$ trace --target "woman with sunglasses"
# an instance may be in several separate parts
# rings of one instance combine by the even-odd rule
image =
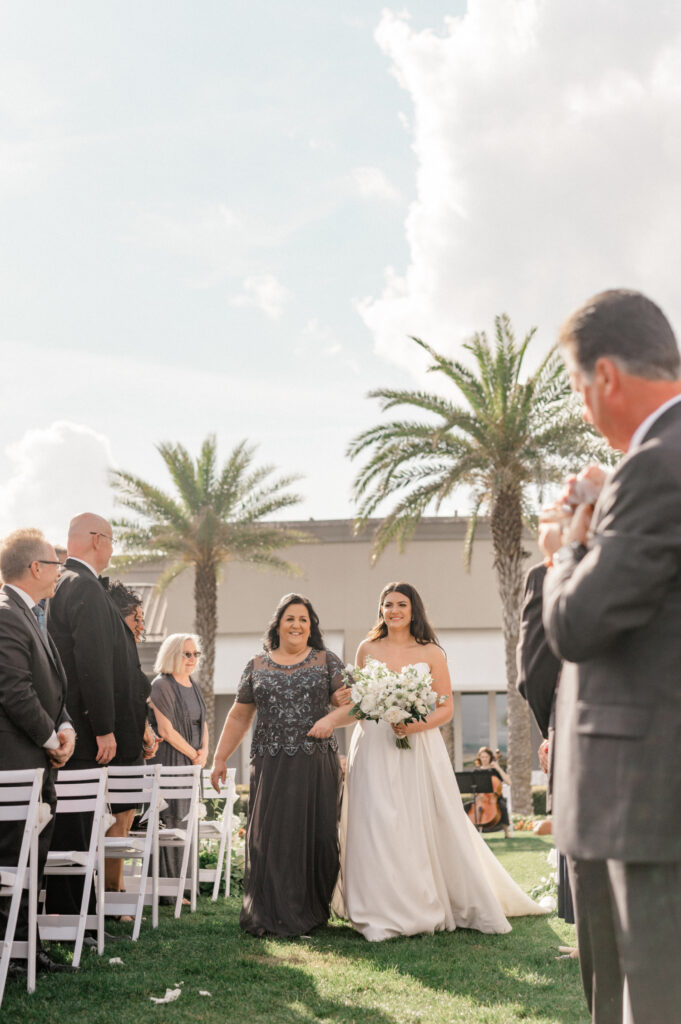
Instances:
[[[162,741],[152,762],[170,766],[199,765],[205,767],[208,751],[208,733],[206,721],[206,705],[199,688],[192,678],[192,673],[196,671],[200,654],[198,639],[194,634],[170,634],[162,643],[155,662],[155,669],[158,674],[152,682],[150,702],[156,721],[156,731]],[[169,828],[181,827],[189,809],[189,801],[173,800],[160,816],[165,826]],[[164,877],[179,877],[182,851],[164,848],[160,852],[160,875]],[[161,902],[175,902],[167,898],[161,897]]]

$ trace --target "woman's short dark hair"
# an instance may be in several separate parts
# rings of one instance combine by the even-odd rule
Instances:
[[[108,591],[109,595],[116,605],[124,618],[131,613],[142,604],[142,598],[135,591],[128,587],[121,580],[115,580],[109,586]]]
[[[279,628],[282,617],[290,606],[298,604],[306,607],[310,620],[310,627],[309,646],[317,650],[325,650],[325,645],[319,623],[319,619],[309,599],[299,594],[290,593],[282,597],[267,627],[263,642],[266,651],[276,650],[280,645]]]
[[[410,632],[418,644],[434,643],[440,646],[436,634],[427,617],[425,607],[417,590],[410,584],[403,582],[391,582],[384,587],[379,598],[378,615],[377,621],[367,635],[367,639],[376,640],[387,636],[388,631],[382,610],[382,606],[387,595],[394,592],[400,593],[410,599],[412,611],[412,617],[410,625]]]

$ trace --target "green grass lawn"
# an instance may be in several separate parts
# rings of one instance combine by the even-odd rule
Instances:
[[[239,899],[212,903],[202,896],[196,915],[184,912],[180,921],[173,920],[171,908],[161,908],[161,925],[155,932],[146,923],[138,943],[121,942],[109,945],[102,959],[92,952],[85,952],[79,973],[69,976],[40,977],[36,993],[29,997],[22,982],[9,981],[0,1015],[3,1024],[138,1024],[143,1021],[272,1024],[363,1022],[370,1024],[451,1024],[508,1024],[524,1020],[540,1024],[584,1024],[589,1020],[581,991],[577,961],[555,960],[558,945],[574,943],[574,929],[553,916],[512,920],[513,932],[498,937],[465,930],[369,944],[345,923],[335,920],[309,938],[292,941],[255,939],[242,933],[238,927]],[[522,888],[529,889],[549,870],[545,858],[551,841],[520,833],[510,841],[490,837],[489,845]],[[182,994],[176,1002],[157,1006],[149,999],[181,984]],[[109,965],[110,956],[121,956],[124,966]],[[211,992],[211,997],[198,995],[201,989]]]

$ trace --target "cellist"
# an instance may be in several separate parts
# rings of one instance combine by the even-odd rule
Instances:
[[[505,772],[494,758],[493,751],[488,747],[484,746],[478,749],[475,759],[475,765],[478,769],[489,770],[492,776],[493,792],[478,795],[475,799],[466,809],[471,820],[475,823],[477,818],[481,832],[497,831],[502,828],[506,838],[510,838],[510,824],[507,805],[506,801],[502,794],[502,783],[511,784],[510,776]],[[478,806],[476,814],[476,802]]]

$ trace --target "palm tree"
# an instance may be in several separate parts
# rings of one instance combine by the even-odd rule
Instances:
[[[582,420],[558,355],[552,351],[535,371],[521,380],[524,359],[535,328],[517,345],[508,316],[495,317],[495,340],[492,346],[483,331],[463,346],[472,356],[473,368],[443,356],[417,337],[412,339],[432,357],[427,371],[441,374],[465,400],[466,406],[454,405],[448,398],[425,391],[378,389],[368,395],[380,399],[382,411],[403,406],[434,415],[435,422],[405,419],[382,423],[357,435],[347,451],[351,458],[370,453],[355,482],[359,529],[386,499],[398,499],[375,533],[373,548],[374,560],[393,539],[402,549],[429,506],[437,510],[459,485],[471,488],[474,500],[465,543],[465,560],[469,566],[478,515],[484,510],[489,514],[496,576],[501,602],[508,698],[509,756],[513,780],[513,807],[520,813],[531,813],[531,762],[529,709],[516,690],[516,655],[523,576],[523,521],[531,518],[531,497],[548,482],[562,479],[569,467],[578,467],[603,450]]]
[[[183,445],[164,442],[157,446],[175,487],[174,496],[125,471],[112,471],[111,477],[118,503],[135,513],[140,518],[134,521],[123,519],[114,522],[125,553],[115,561],[119,567],[138,562],[171,561],[158,582],[162,590],[186,568],[194,568],[195,631],[200,637],[202,653],[200,684],[208,709],[207,722],[212,745],[214,721],[214,666],[217,623],[217,589],[219,569],[225,563],[236,561],[297,575],[298,568],[280,558],[275,552],[289,545],[309,540],[309,535],[262,519],[301,501],[300,497],[286,489],[299,478],[295,476],[272,477],[272,466],[253,467],[254,448],[243,441],[236,446],[222,469],[218,469],[216,437],[210,434],[203,443],[199,456],[194,461]]]

